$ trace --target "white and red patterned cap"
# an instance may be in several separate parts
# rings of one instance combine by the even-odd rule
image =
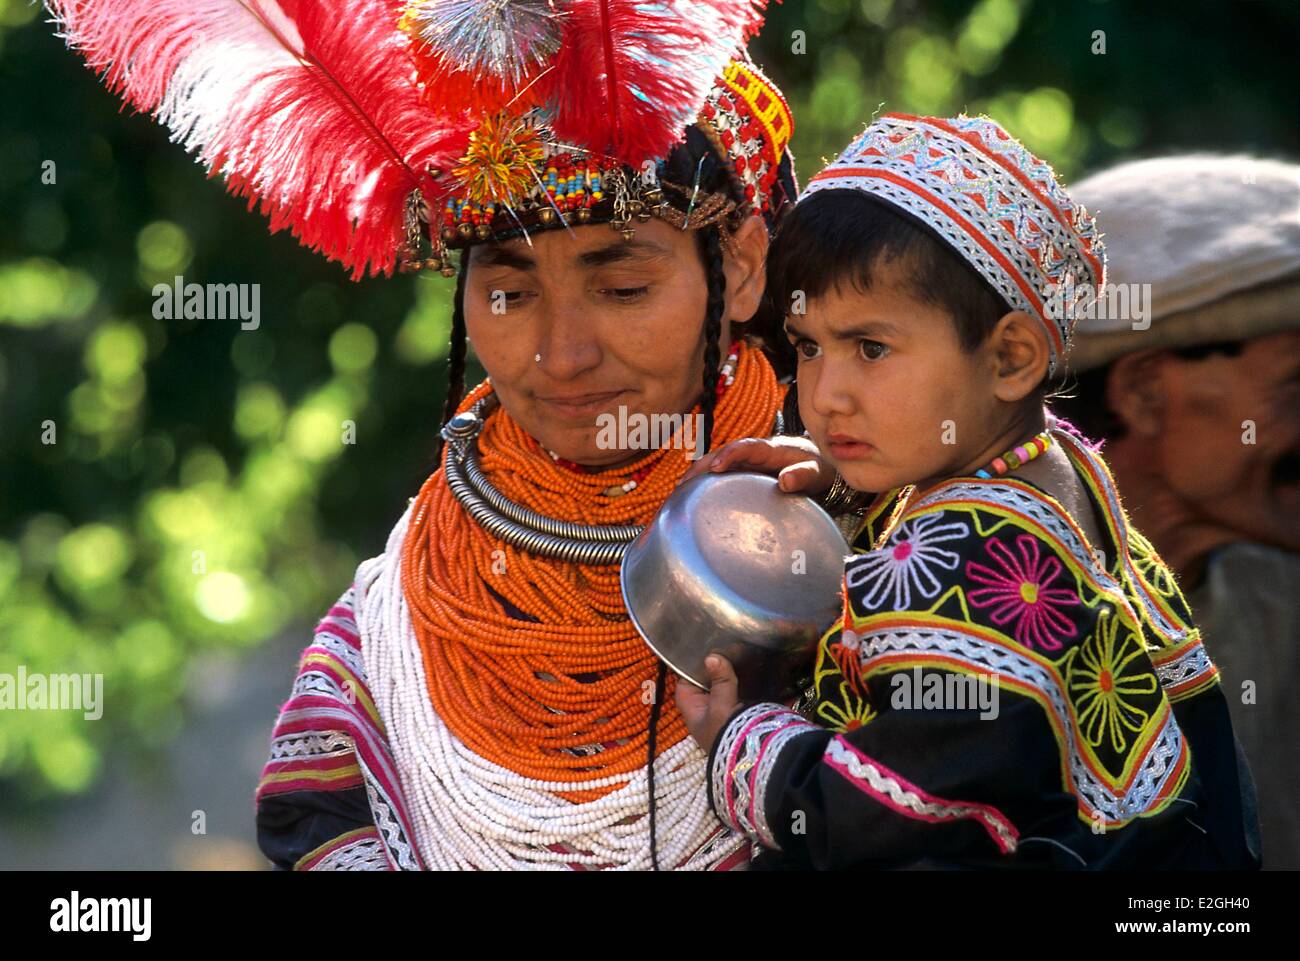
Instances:
[[[949,119],[886,113],[872,123],[831,164],[810,179],[799,200],[826,189],[861,190],[892,205],[928,226],[979,272],[1012,307],[1039,317],[1048,332],[1052,354],[1050,368],[1053,372],[1068,349],[1075,317],[1101,290],[1105,280],[1105,254],[1095,220],[1066,194],[1051,169],[990,118],[960,116]]]

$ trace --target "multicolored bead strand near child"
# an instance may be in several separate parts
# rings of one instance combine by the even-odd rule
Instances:
[[[768,263],[768,295],[786,307],[786,330],[798,356],[798,408],[809,437],[798,443],[749,440],[718,450],[693,472],[747,467],[779,472],[784,490],[835,490],[836,505],[865,505],[843,578],[844,612],[818,645],[813,686],[797,710],[775,703],[738,704],[734,674],[724,657],[710,656],[711,691],[678,686],[677,703],[692,735],[709,755],[711,801],[720,818],[767,849],[756,865],[823,868],[868,867],[1252,868],[1260,862],[1251,778],[1235,743],[1216,669],[1171,572],[1128,519],[1108,467],[1095,446],[1045,406],[1051,376],[1067,350],[1077,309],[1104,285],[1105,258],[1096,223],[1062,188],[1051,170],[989,118],[883,115],[810,183],[774,240]]]

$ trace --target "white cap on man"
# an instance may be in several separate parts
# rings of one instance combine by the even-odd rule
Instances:
[[[1249,339],[1283,330],[1300,328],[1300,165],[1252,157],[1201,154],[1133,161],[1106,170],[1076,184],[1070,192],[1096,216],[1108,253],[1108,287],[1126,286],[1126,311],[1101,310],[1078,320],[1067,364],[1074,371],[1089,370],[1136,351]]]

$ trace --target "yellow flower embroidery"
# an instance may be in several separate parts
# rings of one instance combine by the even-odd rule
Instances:
[[[1173,574],[1154,548],[1151,542],[1135,529],[1131,529],[1129,538],[1133,565],[1150,588],[1162,596],[1170,597],[1175,594],[1177,587]]]
[[[877,715],[869,701],[859,697],[852,692],[847,681],[842,681],[838,686],[838,698],[830,699],[824,691],[818,690],[818,717],[836,731],[845,732],[854,730],[870,722]]]
[[[1144,644],[1137,635],[1126,629],[1120,638],[1121,618],[1112,615],[1102,617],[1096,632],[1079,649],[1069,668],[1068,688],[1075,703],[1080,727],[1091,746],[1098,747],[1106,736],[1115,752],[1122,755],[1128,746],[1128,733],[1136,734],[1143,729],[1150,717],[1149,713],[1133,703],[1134,699],[1156,694],[1157,679],[1145,656]]]

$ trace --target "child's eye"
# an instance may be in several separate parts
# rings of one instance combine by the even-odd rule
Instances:
[[[605,294],[620,303],[629,303],[642,298],[648,291],[648,285],[644,286],[636,287],[604,288],[599,293]]]
[[[860,353],[864,359],[871,361],[879,360],[888,353],[889,348],[885,345],[875,341],[869,340],[863,340],[859,342],[859,349]]]
[[[816,343],[804,338],[794,340],[793,345],[799,360],[810,361],[816,358],[820,353],[820,349]]]

